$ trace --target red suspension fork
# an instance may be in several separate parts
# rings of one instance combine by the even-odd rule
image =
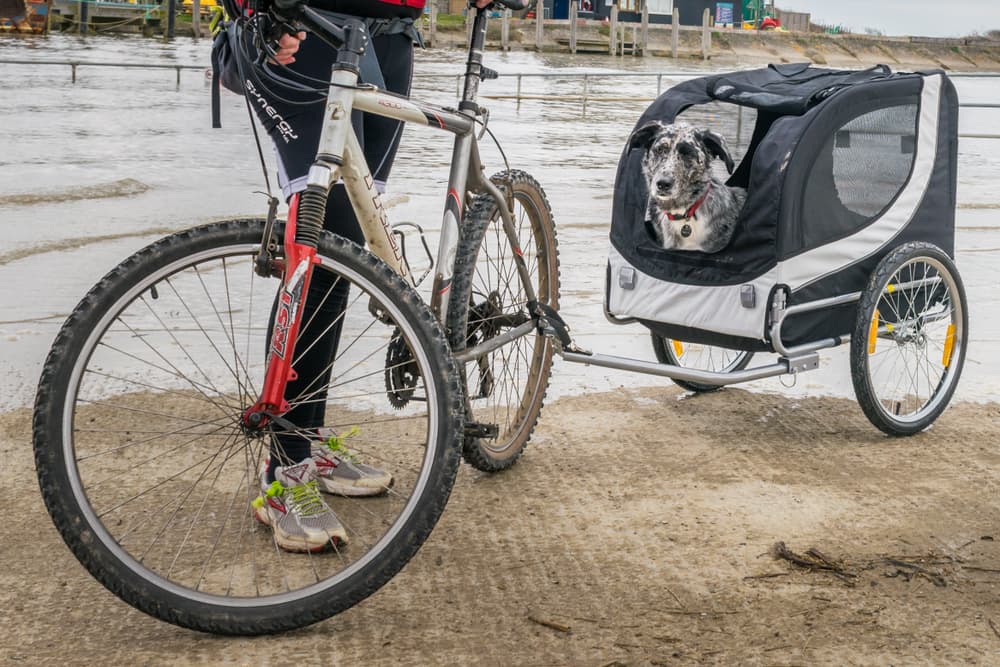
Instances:
[[[244,423],[254,428],[262,428],[269,420],[268,415],[279,416],[289,411],[290,406],[285,397],[286,385],[297,377],[292,363],[305,303],[314,266],[318,261],[315,247],[295,242],[299,204],[299,194],[294,194],[290,201],[288,217],[284,233],[285,271],[276,309],[264,383],[260,397],[254,405],[246,410],[243,416]]]

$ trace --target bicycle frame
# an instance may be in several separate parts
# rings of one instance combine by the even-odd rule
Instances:
[[[483,74],[482,53],[485,41],[487,14],[477,10],[473,25],[463,91],[458,110],[414,100],[358,83],[358,62],[368,39],[362,23],[350,22],[340,29],[309,8],[304,6],[301,21],[315,35],[339,49],[338,59],[333,67],[317,158],[308,173],[306,190],[291,197],[284,241],[285,255],[284,274],[261,397],[244,414],[244,423],[257,429],[289,410],[284,394],[288,382],[295,378],[292,361],[305,298],[307,294],[327,195],[332,186],[342,180],[370,251],[412,283],[411,273],[390,223],[350,119],[353,109],[409,123],[420,124],[453,133],[455,137],[430,304],[432,310],[441,322],[446,318],[456,249],[460,239],[460,222],[468,196],[487,192],[497,203],[505,232],[515,252],[514,260],[530,305],[537,301],[527,267],[520,253],[509,199],[483,173],[475,130],[482,112],[477,102],[478,86]],[[483,349],[464,354],[462,361],[475,358],[534,330],[534,322],[516,328]]]

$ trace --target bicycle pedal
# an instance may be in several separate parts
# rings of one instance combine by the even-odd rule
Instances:
[[[497,424],[486,424],[474,422],[466,422],[464,426],[464,435],[467,437],[495,439],[499,436],[499,428]]]

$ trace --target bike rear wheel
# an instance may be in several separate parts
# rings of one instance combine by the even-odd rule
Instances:
[[[538,181],[522,171],[513,170],[495,175],[491,180],[513,200],[514,243],[505,233],[498,205],[491,195],[478,195],[463,219],[463,235],[457,251],[447,322],[451,346],[456,353],[485,342],[531,320],[527,307],[527,294],[515,264],[516,254],[524,259],[538,301],[557,310],[559,297],[558,250],[551,208]],[[495,472],[512,466],[521,455],[539,418],[548,384],[554,350],[550,341],[534,330],[465,365],[467,419],[473,429],[481,433],[466,436],[463,451],[464,459],[480,471]]]
[[[320,239],[316,269],[350,285],[340,344],[324,400],[313,390],[288,401],[325,400],[326,426],[339,432],[360,429],[347,444],[366,460],[393,473],[394,483],[384,495],[368,498],[324,497],[346,528],[350,541],[325,554],[292,554],[278,549],[269,529],[253,522],[251,504],[261,491],[260,468],[269,451],[270,431],[245,428],[241,417],[261,391],[270,313],[278,281],[254,274],[254,259],[263,234],[263,221],[231,221],[178,233],[141,250],[108,274],[79,304],[57,337],[42,374],[34,414],[34,451],[44,502],[65,542],[94,577],[126,602],[162,620],[203,631],[230,634],[261,634],[296,628],[336,614],[375,592],[409,560],[430,532],[447,502],[459,461],[462,409],[458,379],[442,330],[415,291],[381,262],[349,241],[325,233]],[[389,403],[384,379],[386,350],[392,344],[410,351],[407,362],[414,370],[411,399],[402,410]]]

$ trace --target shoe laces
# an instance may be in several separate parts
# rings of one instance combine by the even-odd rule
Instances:
[[[279,495],[285,497],[288,509],[301,517],[310,517],[320,515],[330,510],[322,498],[315,479],[305,483],[285,488],[278,480],[272,483],[267,492],[268,496]]]
[[[358,456],[347,448],[344,444],[344,440],[357,435],[360,431],[359,427],[354,426],[343,435],[331,435],[323,444],[336,456],[351,463],[359,463]]]

